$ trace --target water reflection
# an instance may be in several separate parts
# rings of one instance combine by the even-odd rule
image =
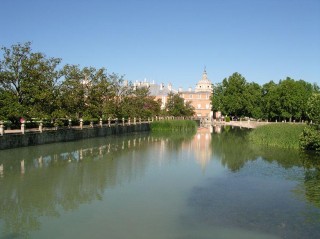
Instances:
[[[311,203],[320,208],[320,157],[316,154],[307,153],[296,150],[282,149],[274,147],[265,147],[254,145],[247,140],[247,135],[250,131],[249,130],[237,127],[232,128],[228,126],[223,128],[219,127],[212,136],[211,145],[216,157],[221,159],[221,163],[233,172],[239,171],[247,162],[262,159],[267,162],[271,163],[275,163],[286,169],[296,168],[301,170],[304,176],[302,178],[300,174],[291,173],[291,171],[285,171],[281,172],[281,175],[285,175],[286,179],[293,180],[300,182],[300,183],[294,191],[297,194],[301,194]],[[261,172],[265,174],[268,173],[272,174],[275,172]]]
[[[30,231],[39,230],[41,225],[40,216],[59,217],[62,211],[74,210],[78,208],[80,204],[89,203],[94,200],[101,200],[104,191],[117,185],[143,176],[149,158],[135,158],[135,150],[144,151],[154,139],[146,134],[108,139],[102,138],[91,140],[40,146],[0,151],[0,220],[4,222],[2,236],[27,238]]]
[[[187,217],[191,226],[207,225],[211,227],[219,227],[226,226],[232,228],[240,228],[252,231],[259,231],[284,238],[317,238],[320,233],[320,161],[317,155],[312,155],[293,150],[284,150],[276,148],[265,148],[251,144],[247,139],[248,129],[226,127],[215,129],[211,141],[212,150],[214,157],[220,160],[222,164],[230,170],[231,174],[227,177],[213,178],[194,188],[188,201],[193,213]]]
[[[293,225],[305,225],[307,230],[317,232],[319,213],[313,207],[320,207],[320,168],[316,156],[303,154],[298,151],[288,151],[252,146],[246,139],[247,130],[238,128],[201,129],[195,134],[151,134],[147,133],[109,138],[102,138],[0,151],[0,229],[2,238],[28,238],[31,232],[41,230],[42,217],[59,218],[67,211],[77,210],[81,205],[104,200],[105,192],[142,179],[147,178],[153,163],[159,167],[180,161],[182,167],[174,167],[177,171],[185,167],[182,163],[193,158],[197,162],[195,171],[179,171],[180,175],[195,173],[199,171],[210,172],[212,161],[219,162],[229,171],[229,175],[213,180],[206,180],[207,184],[195,187],[189,200],[190,206],[198,212],[191,215],[189,219],[182,219],[182,224],[194,220],[207,225],[229,225],[262,231],[278,230],[280,234],[291,229],[286,220],[287,215],[298,218]],[[297,216],[297,210],[305,213],[306,217]],[[282,190],[289,185],[293,188],[286,193]],[[310,209],[305,208],[304,202],[309,202]],[[278,183],[275,177],[285,179]],[[300,199],[301,205],[294,199]],[[302,220],[309,218],[309,223]],[[163,189],[166,185],[159,184]]]

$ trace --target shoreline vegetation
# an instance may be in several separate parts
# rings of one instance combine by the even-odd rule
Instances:
[[[299,149],[316,151],[320,152],[320,131],[314,128],[318,127],[314,125],[294,124],[269,124],[260,126],[251,131],[248,136],[249,140],[254,143],[260,145],[276,147],[290,149]],[[309,135],[312,134],[312,137]]]
[[[250,132],[248,136],[250,141],[256,144],[260,145],[271,146],[275,146],[283,148],[296,149],[300,149],[299,142],[299,138],[303,131],[306,125],[298,124],[271,124],[267,125],[263,125],[256,128]]]
[[[163,121],[157,121],[153,122],[150,124],[150,128],[152,132],[195,132],[197,129],[197,124],[195,121],[191,120],[165,120]]]

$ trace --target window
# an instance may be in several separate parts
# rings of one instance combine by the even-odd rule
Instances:
[[[201,104],[198,104],[198,109],[202,108],[201,107]]]

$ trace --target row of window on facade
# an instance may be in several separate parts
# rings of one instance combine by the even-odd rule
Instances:
[[[209,94],[205,94],[205,98],[203,94],[182,94],[182,98],[186,98],[184,99],[188,98],[191,99],[193,98],[197,99],[195,98],[201,99],[201,98],[205,99],[209,99]]]

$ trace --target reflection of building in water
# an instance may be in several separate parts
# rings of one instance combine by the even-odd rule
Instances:
[[[205,170],[207,164],[210,160],[212,153],[212,147],[210,147],[211,139],[211,135],[210,128],[199,128],[195,136],[191,142],[185,143],[182,146],[182,150],[188,151],[189,152],[193,152],[194,155],[196,160],[201,166],[202,169]]]
[[[220,125],[216,125],[214,128],[215,133],[220,134],[221,132],[221,126]]]

